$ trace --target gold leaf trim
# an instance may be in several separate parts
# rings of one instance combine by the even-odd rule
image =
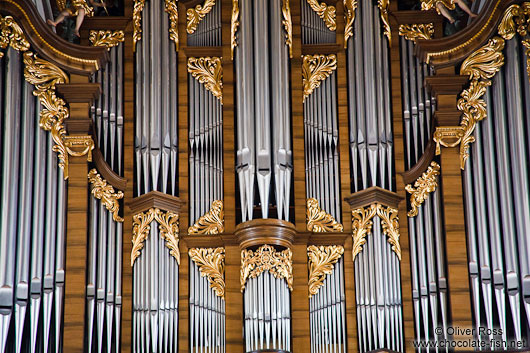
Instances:
[[[223,201],[219,200],[215,200],[212,204],[210,209],[205,215],[201,216],[197,222],[192,226],[188,228],[188,234],[204,234],[208,235],[213,234],[219,234],[224,232],[224,210]]]
[[[404,24],[400,25],[399,30],[399,35],[405,37],[405,39],[410,40],[415,42],[418,39],[428,40],[433,38],[434,32],[434,23],[429,23],[427,24]]]
[[[488,80],[494,77],[496,73],[500,70],[504,63],[504,56],[502,52],[505,42],[502,38],[494,37],[488,41],[488,43],[473,53],[467,58],[464,61],[461,66],[460,73],[462,75],[468,75],[470,80]]]
[[[189,255],[199,269],[201,277],[207,277],[210,284],[210,288],[213,289],[218,297],[225,298],[224,264],[224,255],[225,251],[223,247],[216,248],[193,248],[188,251]]]
[[[142,38],[142,14],[145,4],[145,0],[134,0],[133,15],[133,51],[137,50],[136,49],[136,45]]]
[[[321,55],[318,54],[314,55],[307,55],[303,56],[302,72],[303,78],[303,97],[304,101],[316,88],[320,86],[321,82],[329,77],[337,67],[336,55],[333,54],[329,55]]]
[[[133,216],[133,227],[132,242],[133,244],[131,252],[131,267],[134,266],[135,260],[141,255],[141,251],[144,246],[144,242],[147,238],[149,234],[150,230],[150,223],[154,220],[155,214],[154,209],[150,209],[144,213],[141,212]]]
[[[308,283],[309,289],[309,298],[318,293],[319,289],[324,285],[324,281],[327,275],[331,274],[333,272],[334,266],[338,261],[344,252],[344,247],[335,245],[329,246],[316,246],[312,245],[307,248],[309,273],[309,279]]]
[[[104,46],[109,49],[118,45],[119,43],[124,42],[124,31],[122,30],[115,31],[107,30],[100,30],[98,31],[94,30],[90,30],[89,40],[92,46]]]
[[[388,38],[388,42],[390,46],[391,44],[391,29],[389,21],[389,4],[390,0],[378,0],[378,7],[380,10],[380,14],[384,29],[384,35]]]
[[[530,2],[525,2],[520,5],[516,4],[510,6],[505,12],[498,27],[498,34],[506,40],[510,40],[514,37],[516,33],[523,37],[527,35],[530,25]]]
[[[94,142],[91,136],[85,135],[69,135],[64,137],[64,143],[67,151],[70,156],[79,157],[87,155],[87,161],[90,162],[92,161],[92,152],[91,152],[94,148]]]
[[[15,21],[11,16],[0,17],[0,48],[5,49],[9,46],[18,51],[23,52],[29,50],[30,45],[25,37],[22,29]],[[3,53],[0,51],[0,58],[3,58]]]
[[[232,0],[232,4],[231,25],[231,61],[232,59],[233,61],[235,48],[237,47],[237,37],[236,39],[237,30],[239,26],[239,12],[240,14],[239,5],[239,1],[237,0]]]
[[[408,217],[414,217],[418,215],[419,208],[424,202],[427,198],[429,194],[435,191],[438,185],[437,181],[437,177],[440,173],[440,165],[433,160],[430,165],[426,171],[414,182],[414,187],[410,184],[405,186],[406,191],[411,194],[410,201],[412,209],[408,213]]]
[[[283,18],[282,23],[283,24],[286,35],[286,39],[285,44],[288,46],[289,50],[289,57],[292,58],[292,47],[293,43],[292,34],[292,20],[289,0],[283,0],[282,3],[282,14]]]
[[[523,40],[522,43],[523,45],[526,49],[525,53],[527,58],[527,75],[530,81],[530,40],[526,39],[528,40]]]
[[[118,215],[119,209],[119,199],[122,199],[124,195],[122,191],[115,192],[113,186],[108,184],[106,180],[102,179],[100,175],[96,169],[91,169],[88,174],[88,179],[92,185],[92,189],[91,192],[94,197],[102,201],[108,211],[112,213],[114,221],[119,222],[123,222],[123,218]]]
[[[334,6],[328,5],[324,2],[319,4],[318,0],[307,0],[307,2],[310,6],[314,12],[316,12],[319,17],[323,20],[329,30],[334,31],[336,30],[336,10]]]
[[[155,219],[159,224],[160,235],[166,242],[166,246],[170,251],[170,255],[174,257],[178,264],[180,265],[180,252],[178,247],[179,241],[178,232],[179,234],[179,215],[169,211],[165,212],[165,213],[158,209],[155,209],[154,213]]]
[[[195,8],[191,8],[187,10],[187,27],[186,29],[188,34],[193,34],[196,30],[201,20],[211,11],[215,4],[215,0],[205,0],[204,4],[200,4],[195,6]]]
[[[345,15],[345,19],[344,42],[344,48],[347,48],[347,44],[350,37],[353,37],[353,26],[356,14],[355,13],[358,6],[357,0],[343,0],[345,12],[344,17]]]
[[[281,251],[276,251],[275,248],[269,245],[263,245],[255,251],[249,250],[242,250],[241,255],[241,291],[244,291],[246,282],[248,278],[257,278],[263,271],[268,271],[276,278],[285,279],[290,290],[293,291],[292,260],[292,253],[290,249],[288,249]]]
[[[307,225],[307,229],[312,232],[343,232],[343,226],[335,220],[333,216],[320,209],[318,201],[314,198],[309,198],[306,203]]]
[[[176,0],[165,0],[165,11],[169,16],[169,37],[175,44],[175,48],[178,52],[179,48],[178,25],[178,8]]]
[[[399,240],[400,236],[399,229],[399,223],[398,210],[390,207],[386,207],[379,205],[378,211],[378,215],[381,219],[381,224],[383,232],[388,238],[388,243],[392,246],[391,250],[395,252],[399,260],[401,261],[401,250]]]
[[[454,0],[421,0],[421,9],[425,11],[432,10],[430,9],[435,9],[439,15],[441,13],[437,6],[438,4],[439,3],[446,7],[449,10],[453,10],[455,9],[455,5]]]
[[[213,95],[219,99],[222,105],[222,71],[221,58],[217,57],[199,57],[201,58],[190,57],[188,60],[188,72],[201,83],[204,84],[206,89],[210,91]]]

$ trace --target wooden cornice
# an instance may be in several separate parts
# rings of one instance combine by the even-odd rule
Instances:
[[[425,83],[428,90],[430,92],[437,96],[441,94],[455,94],[457,95],[461,93],[469,81],[469,77],[461,75],[438,75],[434,76],[430,76],[425,78]]]
[[[200,47],[186,46],[181,48],[187,57],[221,57],[222,55],[222,47]]]
[[[157,191],[152,191],[148,193],[135,198],[129,202],[129,206],[131,210],[132,214],[137,214],[143,212],[152,208],[157,208],[165,211],[169,211],[174,212],[178,214],[185,203],[177,197],[170,195]]]
[[[492,36],[497,32],[497,28],[504,12],[508,7],[514,4],[523,2],[523,0],[491,0],[486,5],[477,18],[468,26],[463,30],[451,36],[437,39],[427,40],[417,40],[416,53],[419,58],[437,68],[456,65],[462,61],[479,48]]]
[[[126,179],[122,177],[115,173],[105,160],[103,155],[101,151],[96,145],[92,153],[93,160],[97,170],[104,179],[111,185],[115,188],[122,191],[126,189],[127,181]]]
[[[101,87],[99,83],[69,83],[65,84],[56,84],[57,92],[69,103],[87,103],[91,104],[98,97],[101,92]]]
[[[343,50],[342,46],[338,44],[334,43],[330,44],[308,44],[302,45],[302,53],[303,55],[324,54],[322,55],[337,54],[338,50]]]
[[[401,11],[391,12],[389,17],[391,21],[398,25],[407,24],[425,24],[432,23],[434,24],[443,22],[443,17],[439,16],[435,10],[431,10],[427,11]]]
[[[101,68],[108,59],[108,55],[105,48],[91,47],[82,46],[67,42],[55,34],[47,24],[42,19],[38,13],[36,8],[30,0],[0,0],[0,8],[3,15],[11,15],[20,25],[33,50],[41,57],[54,63],[69,73],[73,73],[87,76]]]
[[[355,209],[363,207],[368,206],[375,203],[379,203],[389,207],[398,208],[399,203],[403,198],[394,192],[375,186],[374,186],[355,193],[350,196],[345,198],[345,201],[347,201],[352,209]]]
[[[253,246],[261,245],[265,244],[282,246],[287,248],[291,247],[294,241],[296,233],[295,226],[291,223],[286,221],[275,219],[256,219],[239,224],[236,228],[235,233],[241,249],[244,249]]]
[[[403,181],[405,185],[413,183],[425,172],[434,158],[435,154],[436,144],[431,137],[427,145],[423,154],[420,158],[415,165],[408,170],[402,173]]]

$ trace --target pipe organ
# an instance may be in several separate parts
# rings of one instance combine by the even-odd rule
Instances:
[[[523,0],[475,0],[463,30],[444,38],[444,13],[433,1],[419,0],[422,10],[406,10],[406,1],[332,0],[124,0],[122,17],[83,17],[79,44],[64,42],[46,22],[53,10],[80,5],[60,0],[0,0],[0,288],[0,353],[39,352],[195,352],[298,353],[394,351],[401,352],[472,350],[471,341],[483,351],[527,351],[530,334],[530,239],[526,231],[530,218],[530,181],[527,168],[530,103],[530,3]],[[462,7],[463,2],[439,2],[439,6]]]

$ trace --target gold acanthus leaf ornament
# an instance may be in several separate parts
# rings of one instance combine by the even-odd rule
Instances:
[[[219,234],[224,232],[224,210],[223,201],[219,200],[214,200],[216,201],[212,202],[211,208],[207,213],[200,217],[194,225],[188,228],[188,233],[191,234],[205,234],[203,235]]]
[[[388,42],[390,46],[391,44],[391,29],[389,21],[389,4],[390,0],[378,0],[378,7],[380,10],[380,14],[383,25],[384,31],[384,35],[388,38]]]
[[[399,230],[399,225],[398,210],[394,208],[390,207],[385,207],[380,205],[378,209],[378,215],[381,219],[381,224],[383,232],[388,238],[388,242],[391,246],[392,251],[394,251],[401,262],[401,250],[399,240],[400,235]]]
[[[353,26],[355,19],[355,13],[358,6],[357,0],[343,0],[344,8],[345,13],[344,14],[345,23],[344,36],[344,48],[347,48],[349,38],[353,37]]]
[[[190,258],[197,266],[202,277],[206,277],[210,284],[210,288],[213,289],[217,296],[224,299],[225,293],[224,268],[224,258],[225,251],[223,247],[216,248],[191,248],[188,253]]]
[[[308,231],[315,232],[343,232],[343,226],[335,220],[333,216],[320,209],[318,201],[314,198],[308,198],[306,204],[307,226]]]
[[[525,3],[511,5],[505,12],[498,27],[498,33],[503,39],[508,40],[512,39],[517,32],[520,36],[525,37],[530,29],[530,2],[523,2]]]
[[[142,38],[142,14],[145,4],[145,0],[134,0],[133,15],[133,51],[137,50],[136,49],[136,45]]]
[[[505,42],[501,37],[494,37],[485,45],[465,59],[461,66],[460,74],[469,76],[469,80],[488,80],[494,77],[496,74],[504,64],[504,56],[502,52]]]
[[[292,27],[293,27],[289,0],[283,0],[282,3],[282,14],[283,18],[282,23],[284,27],[286,38],[285,43],[288,47],[289,51],[289,57],[292,58],[292,50],[293,40]]]
[[[322,19],[329,30],[334,31],[336,30],[336,8],[330,5],[328,6],[325,2],[319,3],[318,0],[307,0],[308,3],[313,11],[317,13],[318,16]]]
[[[23,52],[29,50],[30,45],[23,33],[22,29],[15,21],[12,16],[6,16],[4,17],[0,16],[0,48],[4,49],[10,46],[14,49],[18,51]],[[3,53],[0,51],[0,58],[3,58]]]
[[[421,0],[421,9],[425,11],[432,10],[430,9],[435,9],[439,15],[440,14],[441,14],[439,7],[438,9],[438,4],[440,4],[450,10],[454,10],[455,9],[455,5],[454,0]]]
[[[344,247],[335,245],[329,246],[318,246],[312,245],[307,248],[309,273],[309,279],[308,283],[309,291],[309,298],[318,293],[319,289],[324,285],[324,281],[327,275],[331,274],[333,272],[334,266],[338,261],[344,252]]]
[[[240,14],[239,5],[239,1],[237,0],[232,0],[232,4],[231,25],[231,60],[235,59],[234,58],[234,53],[235,49],[237,46],[237,40],[236,36],[237,34],[237,30],[239,26],[239,12]]]
[[[418,39],[428,40],[433,38],[434,32],[434,27],[433,23],[429,23],[425,24],[403,24],[399,26],[399,35],[405,37],[405,39],[410,40],[415,42]]]
[[[244,291],[246,282],[248,278],[255,278],[265,271],[269,272],[276,278],[284,279],[287,283],[288,287],[291,291],[293,290],[292,261],[292,253],[290,249],[278,251],[273,247],[269,245],[263,245],[255,251],[244,249],[241,253],[241,271],[240,275],[241,287],[241,291]]]
[[[165,0],[165,11],[169,16],[169,37],[175,44],[175,50],[179,50],[178,24],[178,11],[177,0]]]
[[[420,206],[424,203],[430,193],[434,192],[438,186],[437,177],[440,173],[440,165],[433,160],[430,165],[426,171],[416,180],[413,187],[411,183],[405,186],[406,191],[411,194],[410,200],[411,208],[407,215],[410,217],[414,217],[418,215],[418,211]]]
[[[188,72],[196,79],[205,86],[206,89],[210,91],[213,95],[219,99],[222,105],[222,90],[223,86],[222,81],[222,72],[221,57],[202,57],[196,58],[191,56],[188,60]]]
[[[303,56],[302,70],[303,80],[303,97],[304,101],[314,90],[320,86],[321,82],[328,78],[337,68],[337,64],[336,55],[333,54],[329,55],[321,55],[317,54],[315,55],[307,55]]]
[[[187,25],[186,30],[188,34],[193,34],[196,30],[200,21],[211,11],[215,4],[215,0],[205,0],[204,4],[197,5],[193,8],[187,9]]]
[[[123,222],[123,218],[118,215],[119,209],[119,201],[124,196],[122,191],[115,192],[114,188],[110,185],[99,174],[96,169],[91,169],[88,174],[88,179],[91,183],[92,187],[91,193],[95,198],[100,200],[105,206],[108,211],[112,213],[114,221],[119,222]]]
[[[144,242],[147,238],[149,234],[151,227],[151,223],[154,219],[155,214],[153,209],[151,209],[146,212],[141,212],[133,216],[133,227],[132,242],[133,244],[131,252],[131,267],[134,266],[135,260],[141,255],[141,251],[144,246]]]
[[[107,30],[90,30],[89,40],[92,46],[103,46],[109,49],[116,46],[120,43],[124,41],[124,31],[122,30],[115,31]]]

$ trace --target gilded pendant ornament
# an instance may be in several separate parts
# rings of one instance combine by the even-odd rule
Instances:
[[[344,247],[335,245],[329,246],[316,246],[312,245],[307,247],[309,274],[309,279],[308,283],[309,289],[309,298],[318,293],[319,289],[324,285],[324,281],[327,275],[331,274],[334,270],[334,266],[338,261],[344,252]]]
[[[285,44],[288,46],[289,50],[289,57],[292,58],[292,47],[293,43],[292,34],[292,22],[290,6],[289,0],[283,0],[282,3],[282,14],[283,18],[282,23],[283,24],[286,35],[286,39]]]
[[[241,253],[241,275],[240,279],[241,283],[241,291],[244,291],[246,282],[248,278],[257,278],[262,272],[269,271],[274,277],[286,280],[288,286],[291,291],[293,290],[292,261],[292,253],[290,249],[278,251],[273,247],[269,245],[262,245],[255,251],[244,249]]]
[[[90,162],[92,161],[92,152],[91,152],[94,148],[94,142],[91,136],[85,135],[69,135],[64,137],[64,143],[69,156],[79,157],[87,155],[87,161]]]
[[[383,25],[384,31],[384,35],[388,38],[388,42],[390,46],[391,44],[391,29],[389,21],[389,4],[390,0],[378,0],[378,7],[380,10],[380,14]]]
[[[328,5],[324,2],[319,4],[318,0],[307,0],[307,2],[310,6],[313,11],[317,13],[317,14],[324,22],[329,30],[334,31],[336,30],[336,10],[334,6]]]
[[[169,16],[169,37],[175,44],[175,48],[178,52],[179,48],[178,25],[178,11],[177,0],[165,0],[165,11]]]
[[[522,43],[523,45],[526,49],[525,54],[527,58],[527,75],[530,81],[530,40],[523,40]]]
[[[455,9],[455,5],[454,0],[421,0],[421,9],[425,11],[433,9],[435,9],[440,16],[442,14],[437,6],[439,4],[440,4],[447,8],[449,10],[453,10]]]
[[[303,56],[302,70],[303,80],[303,97],[304,101],[314,90],[320,86],[321,82],[328,78],[337,68],[337,64],[336,55],[333,54],[329,55],[321,55],[317,54],[315,55],[307,55]]]
[[[190,57],[188,60],[188,72],[201,83],[204,84],[206,89],[210,91],[213,95],[219,99],[222,105],[222,71],[221,58],[217,57],[199,57],[201,58]]]
[[[0,48],[5,49],[10,46],[14,49],[18,51],[23,52],[29,50],[30,45],[23,33],[22,29],[15,21],[12,16],[6,16],[4,17],[0,16]],[[3,58],[3,53],[0,51],[0,58]]]
[[[131,252],[131,267],[134,266],[135,260],[141,255],[141,251],[144,246],[144,242],[147,238],[149,234],[151,227],[151,223],[154,219],[155,214],[154,209],[150,209],[144,213],[141,212],[133,216],[133,227],[132,242],[133,244]]]
[[[188,228],[188,233],[196,235],[206,235],[219,234],[224,232],[224,216],[223,201],[219,200],[215,200],[212,204],[210,209],[207,213],[200,217],[194,225]]]
[[[107,30],[100,30],[98,31],[94,30],[90,30],[89,40],[92,46],[104,46],[109,49],[116,46],[120,43],[124,41],[124,31],[122,30],[115,31]]]
[[[381,219],[381,224],[383,232],[388,238],[388,242],[391,246],[392,251],[394,251],[401,262],[401,250],[399,240],[400,235],[399,232],[399,225],[398,210],[390,207],[386,207],[379,205],[378,211],[378,215]]]
[[[118,215],[119,209],[119,199],[122,199],[124,195],[122,191],[115,192],[114,188],[108,184],[106,180],[102,179],[100,175],[96,169],[91,169],[88,175],[88,179],[91,183],[92,187],[91,193],[95,198],[100,200],[105,206],[108,211],[112,213],[113,220],[117,222],[123,222],[123,218]]]
[[[187,25],[186,29],[188,34],[193,34],[196,30],[200,21],[211,11],[215,4],[215,0],[205,0],[204,4],[197,5],[193,8],[187,9]]]
[[[144,8],[145,4],[145,0],[134,0],[133,15],[133,51],[135,51],[137,42],[139,42],[142,38],[142,12]]]
[[[344,42],[344,48],[347,48],[349,38],[353,37],[353,26],[355,18],[355,12],[358,6],[357,0],[343,0],[344,7],[345,13],[344,15],[345,19]]]
[[[333,216],[320,209],[318,201],[314,198],[308,198],[306,204],[307,226],[308,231],[315,232],[343,232],[343,226],[335,220]]]
[[[210,288],[213,289],[217,296],[224,299],[225,295],[224,268],[224,255],[225,251],[223,247],[216,248],[191,248],[188,253],[191,260],[193,260],[199,269],[201,277],[206,277],[210,284]]]
[[[410,184],[405,186],[406,191],[411,194],[410,200],[411,208],[407,215],[410,217],[414,217],[418,215],[418,211],[420,206],[424,203],[430,193],[434,192],[438,186],[437,177],[440,173],[440,165],[433,160],[430,165],[426,171],[414,182],[414,187]]]
[[[399,35],[405,37],[405,39],[410,40],[415,42],[418,39],[428,40],[433,38],[434,32],[434,23],[429,23],[427,24],[403,24],[399,26]]]
[[[239,5],[239,1],[237,0],[232,0],[232,4],[231,25],[231,60],[235,59],[234,58],[234,53],[235,49],[237,46],[237,39],[236,37],[237,33],[237,29],[239,26],[239,12],[240,14]]]

